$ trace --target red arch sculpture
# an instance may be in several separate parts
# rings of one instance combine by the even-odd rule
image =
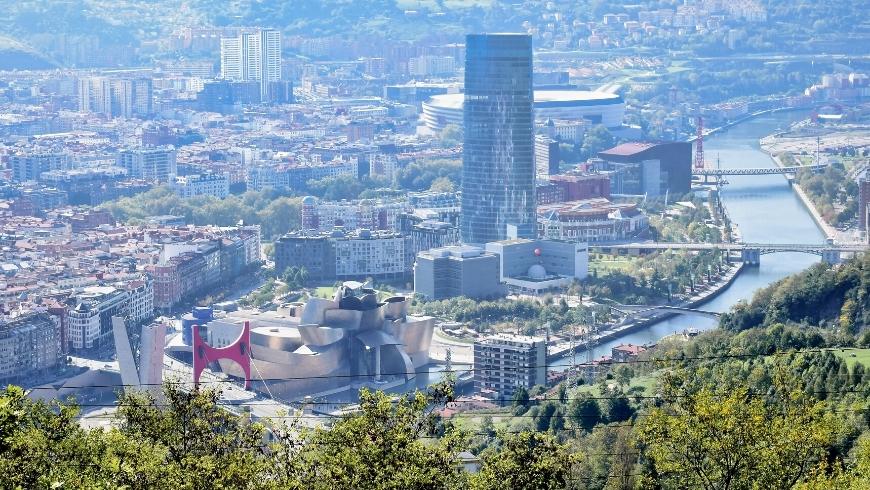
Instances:
[[[193,325],[193,371],[194,385],[198,388],[201,375],[208,363],[220,359],[231,359],[240,365],[245,375],[245,389],[249,389],[251,384],[251,368],[250,341],[250,324],[246,321],[243,326],[243,330],[237,340],[225,347],[215,348],[208,345],[201,337],[199,333],[200,325]]]

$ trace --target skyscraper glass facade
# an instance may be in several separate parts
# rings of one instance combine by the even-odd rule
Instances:
[[[532,238],[535,232],[535,178],[533,124],[532,38],[522,34],[480,34],[467,36],[465,82],[461,233],[463,242],[479,244],[507,238],[509,226],[519,237]]]

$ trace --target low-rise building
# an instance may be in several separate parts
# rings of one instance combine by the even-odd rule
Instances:
[[[613,203],[603,198],[573,201],[538,206],[538,234],[544,238],[584,243],[596,243],[620,241],[641,236],[649,229],[649,219],[632,203]]]
[[[639,354],[646,351],[645,346],[630,344],[621,344],[612,348],[611,351],[611,356],[612,362],[623,363],[635,360]]]

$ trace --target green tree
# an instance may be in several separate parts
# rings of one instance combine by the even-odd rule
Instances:
[[[165,470],[171,475],[176,475],[191,488],[222,487],[247,487],[266,470],[268,463],[263,457],[265,428],[262,424],[250,422],[246,417],[236,416],[218,404],[220,392],[210,389],[186,391],[169,382],[164,389],[164,400],[158,404],[149,394],[127,393],[119,396],[118,411],[119,432],[129,444],[123,454],[127,455],[159,449]]]
[[[571,402],[568,411],[569,416],[576,426],[589,431],[602,421],[602,413],[598,401],[587,394],[575,397]]]
[[[298,455],[299,465],[295,477],[303,489],[332,490],[339,488],[368,489],[392,489],[399,488],[432,489],[458,488],[463,482],[463,474],[456,456],[464,444],[464,439],[459,432],[448,426],[443,438],[425,442],[420,438],[430,435],[431,421],[427,408],[444,401],[441,395],[425,396],[421,393],[395,398],[383,393],[361,390],[360,395],[360,412],[337,421],[331,428],[317,428],[304,437],[304,447]]]
[[[763,398],[750,396],[746,388],[732,390],[722,396],[704,388],[663,407],[653,409],[638,430],[639,448],[652,460],[657,482],[667,488],[790,488],[805,477],[811,468],[820,461],[834,440],[837,426],[831,415],[825,413],[824,404],[794,392],[786,392],[769,405]]]
[[[470,488],[477,490],[499,490],[503,489],[522,490],[553,490],[566,488],[570,478],[571,458],[566,447],[558,443],[553,435],[529,432],[523,432],[518,434],[500,434],[501,444],[498,450],[492,447],[484,452],[481,459],[482,465],[479,473],[470,478]]]

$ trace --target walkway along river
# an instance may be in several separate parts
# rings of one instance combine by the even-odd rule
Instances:
[[[762,176],[733,176],[728,178],[729,184],[724,186],[721,197],[733,222],[737,223],[744,242],[765,243],[822,243],[825,239],[812,217],[788,184],[783,175]],[[759,139],[806,117],[807,113],[802,110],[765,114],[738,124],[705,140],[706,159],[720,159],[722,168],[774,167],[776,163],[759,148]],[[818,256],[799,253],[778,253],[762,256],[760,267],[746,267],[730,286],[713,299],[697,307],[704,310],[723,312],[742,299],[750,299],[755,291],[791,274],[801,271],[819,260]],[[696,315],[678,315],[593,347],[591,354],[579,350],[576,356],[577,363],[610,354],[611,348],[622,343],[643,344],[656,342],[663,337],[690,328],[705,330],[717,327],[717,320]],[[570,355],[554,362],[556,366],[569,366],[573,359]]]

